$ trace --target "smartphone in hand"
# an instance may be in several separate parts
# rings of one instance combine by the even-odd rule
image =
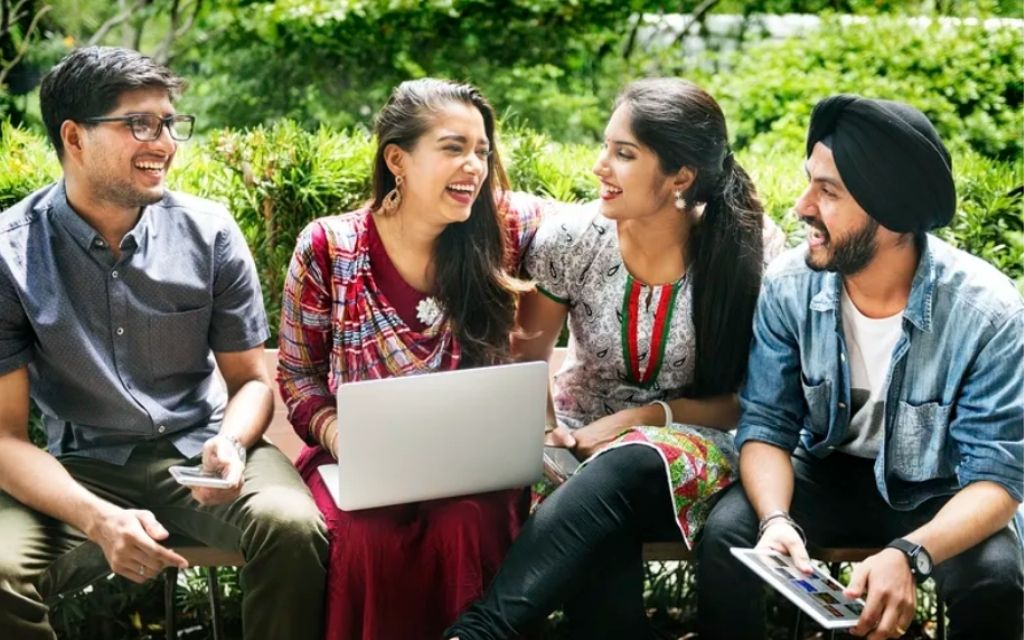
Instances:
[[[543,468],[545,476],[550,482],[557,486],[563,483],[577,470],[581,463],[570,450],[562,447],[544,446],[543,451]]]
[[[202,466],[188,466],[176,465],[170,467],[169,471],[177,482],[185,486],[190,486],[214,488],[228,488],[232,485],[218,474],[204,469]]]

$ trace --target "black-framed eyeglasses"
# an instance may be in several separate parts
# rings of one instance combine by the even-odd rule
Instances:
[[[120,122],[126,122],[135,139],[141,142],[149,142],[157,140],[161,135],[164,127],[168,128],[171,138],[177,141],[189,140],[192,135],[195,120],[194,116],[181,114],[163,117],[153,114],[133,114],[124,116],[112,116],[88,118],[83,121],[87,123]]]

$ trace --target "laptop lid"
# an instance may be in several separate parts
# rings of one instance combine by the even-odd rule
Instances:
[[[540,478],[548,383],[547,362],[530,362],[342,384],[338,389],[338,464],[320,468],[340,510],[354,510],[525,486]]]

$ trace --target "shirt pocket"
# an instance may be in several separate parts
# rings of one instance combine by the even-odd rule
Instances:
[[[806,405],[808,410],[804,425],[807,430],[817,434],[824,435],[828,433],[830,424],[829,420],[831,399],[831,382],[827,379],[813,385],[801,374],[801,384]]]
[[[889,449],[892,473],[903,480],[916,482],[947,477],[954,474],[953,465],[946,455],[949,420],[952,405],[930,402],[915,405],[904,401],[898,401],[891,437],[887,445]]]
[[[208,372],[210,348],[208,336],[212,309],[209,306],[195,309],[171,313],[160,313],[149,316],[149,353],[144,356],[148,358],[153,379],[158,380],[173,376]]]

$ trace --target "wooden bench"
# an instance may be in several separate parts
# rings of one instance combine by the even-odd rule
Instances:
[[[172,540],[171,546],[189,561],[190,566],[207,568],[213,638],[218,640],[222,637],[221,622],[219,616],[219,587],[216,568],[223,566],[241,567],[245,562],[240,552],[221,550],[197,544],[192,540]],[[272,420],[265,437],[282,451],[289,459],[294,460],[302,449],[303,443],[294,432],[288,420],[286,407],[274,384],[275,405]],[[827,564],[833,575],[837,577],[840,564],[861,561],[880,550],[871,548],[824,548],[811,550],[814,558]],[[682,542],[658,542],[644,544],[643,557],[645,561],[692,561],[692,554]],[[177,639],[174,599],[177,584],[178,570],[172,568],[165,571],[165,633],[167,640]],[[944,605],[939,599],[936,615],[937,623],[937,638],[945,639]],[[276,375],[277,363],[277,349],[265,351],[266,366],[272,378]],[[555,349],[550,364],[551,373],[557,371],[565,356],[565,349]],[[802,620],[799,611],[792,630],[794,639],[800,636]]]

